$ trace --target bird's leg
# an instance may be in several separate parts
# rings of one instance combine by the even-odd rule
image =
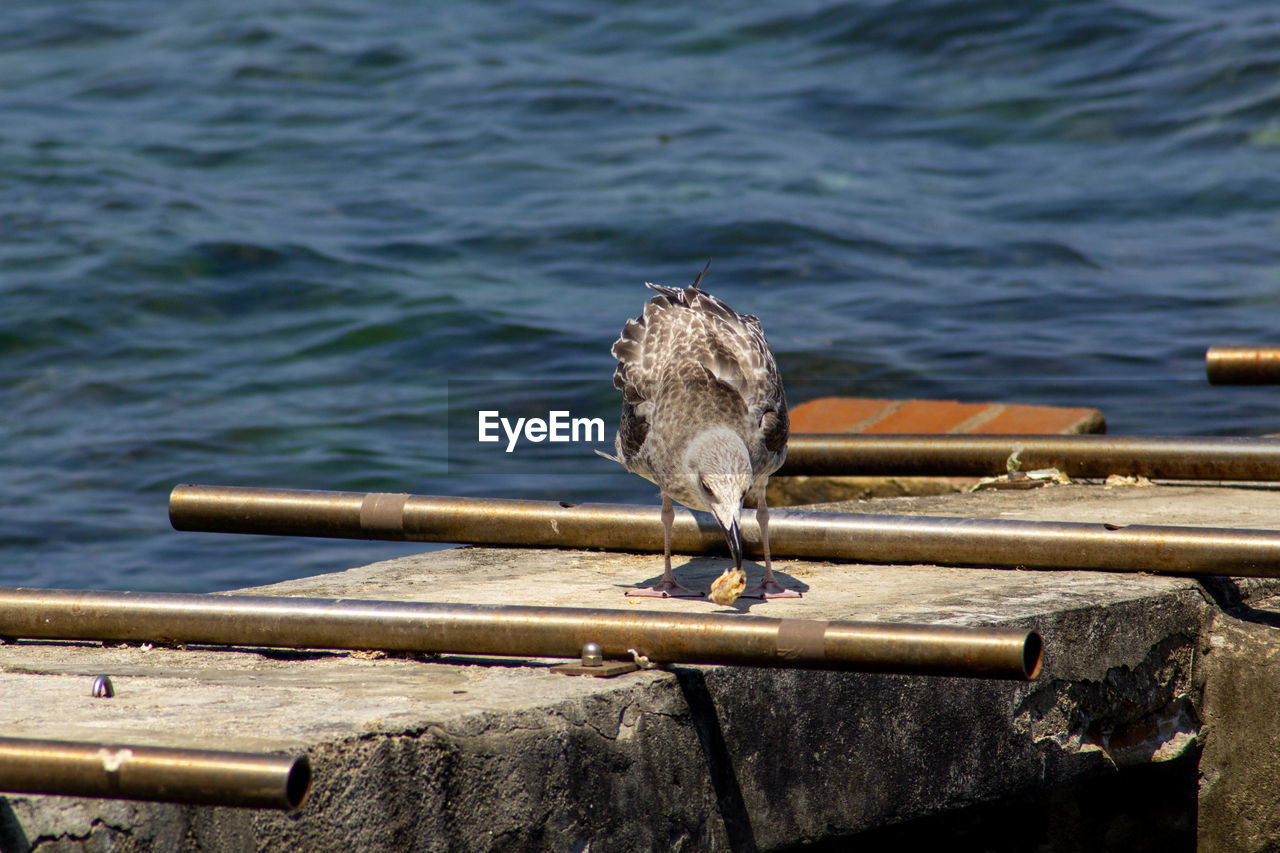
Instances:
[[[662,580],[653,587],[633,589],[626,592],[628,597],[702,597],[703,593],[691,590],[680,584],[674,577],[671,565],[671,545],[672,527],[674,520],[674,508],[669,497],[663,492],[661,515],[664,531],[664,570]]]
[[[759,585],[743,592],[740,597],[765,599],[776,598],[799,598],[802,594],[797,591],[784,588],[778,583],[773,575],[768,534],[768,514],[765,487],[761,486],[756,492],[756,517],[760,531],[765,568],[764,577]]]

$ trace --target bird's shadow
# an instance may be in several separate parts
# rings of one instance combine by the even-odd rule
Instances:
[[[692,557],[679,566],[673,565],[673,572],[679,582],[691,589],[708,594],[702,598],[682,599],[690,601],[702,601],[721,610],[735,610],[748,613],[753,607],[769,604],[769,599],[738,598],[731,606],[718,605],[710,600],[709,593],[712,582],[733,565],[731,560],[720,558]],[[774,564],[774,577],[781,586],[805,594],[810,590],[809,585],[782,571]],[[758,584],[764,573],[764,564],[744,560],[743,568],[747,576],[747,588]],[[632,586],[622,586],[622,590],[653,587],[662,580],[661,573]]]

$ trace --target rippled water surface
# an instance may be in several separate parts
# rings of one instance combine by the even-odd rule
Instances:
[[[1280,431],[1280,401],[1273,389],[1210,388],[1202,377],[1209,344],[1275,342],[1280,282],[1280,17],[1269,2],[791,2],[784,11],[740,3],[298,3],[14,2],[0,15],[0,584],[200,591],[262,583],[420,550],[420,546],[173,533],[165,513],[169,488],[183,482],[590,500],[655,501],[656,489],[576,446],[537,474],[507,470],[448,434],[454,420],[552,398],[616,418],[608,345],[644,300],[643,280],[685,284],[711,258],[706,288],[762,320],[796,401],[820,393],[1086,405],[1103,409],[1113,433],[1228,434]]]

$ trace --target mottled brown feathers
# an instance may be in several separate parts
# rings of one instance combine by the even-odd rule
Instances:
[[[738,433],[748,448],[755,477],[766,477],[782,464],[790,429],[781,377],[757,317],[738,314],[720,299],[699,289],[706,267],[689,287],[679,288],[646,283],[656,294],[645,305],[639,318],[627,321],[611,351],[618,362],[612,382],[625,396],[617,443],[620,461],[630,469],[654,480],[653,459],[647,457],[655,419],[661,420],[661,446],[664,453],[678,452],[682,443],[707,426],[724,425]]]

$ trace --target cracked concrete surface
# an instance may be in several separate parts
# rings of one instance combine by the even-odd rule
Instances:
[[[15,795],[0,797],[0,850],[573,850],[771,850],[838,837],[1195,755],[1209,689],[1199,667],[1220,609],[1201,582],[1153,575],[840,564],[816,561],[778,561],[782,582],[806,590],[804,599],[735,605],[756,615],[1035,627],[1045,638],[1044,674],[1034,683],[719,667],[674,667],[608,679],[570,678],[551,673],[549,660],[484,659],[459,655],[413,658],[341,653],[26,642],[0,646],[0,731],[13,735],[310,754],[315,780],[306,805],[295,814]],[[721,610],[706,600],[625,600],[623,590],[657,578],[661,556],[460,547],[253,590],[260,594],[708,611]],[[856,511],[1251,527],[1280,516],[1280,494],[1271,490],[1173,487],[1128,490],[1075,486],[1039,490],[860,502]],[[706,589],[726,561],[700,557],[676,562],[682,581]],[[110,673],[118,691],[114,700],[90,698],[92,677]],[[1275,583],[1252,581],[1231,587],[1260,601]]]

